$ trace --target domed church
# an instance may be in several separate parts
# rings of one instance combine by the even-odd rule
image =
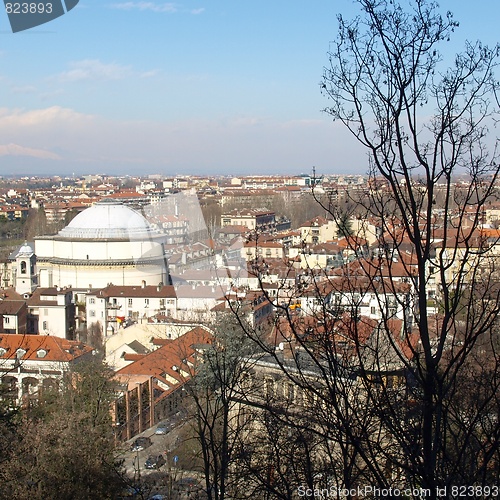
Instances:
[[[79,214],[55,236],[43,236],[35,238],[35,253],[40,287],[62,286],[70,286],[75,289],[102,288],[111,283],[115,285],[169,284],[168,266],[164,251],[165,235],[155,231],[141,214],[120,202],[109,199],[103,199]]]

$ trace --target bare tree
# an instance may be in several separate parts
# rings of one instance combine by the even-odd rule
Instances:
[[[200,448],[207,494],[209,499],[222,500],[230,494],[232,498],[240,488],[239,477],[233,465],[235,455],[239,453],[242,447],[241,440],[245,427],[244,416],[239,410],[238,400],[247,392],[242,389],[242,376],[248,368],[248,363],[241,360],[244,356],[254,351],[255,347],[241,328],[239,323],[229,313],[223,313],[212,326],[213,336],[209,346],[205,348],[200,362],[193,366],[192,379],[187,386],[194,403],[193,420],[193,429]]]
[[[434,3],[418,0],[410,2],[409,10],[396,3],[383,0],[359,0],[362,15],[351,22],[339,17],[339,34],[330,51],[330,64],[325,70],[322,89],[332,103],[325,111],[344,124],[369,154],[371,188],[364,199],[366,215],[378,218],[381,230],[380,248],[391,250],[388,276],[392,277],[390,262],[396,260],[404,265],[413,290],[415,327],[419,340],[418,347],[412,347],[409,324],[404,325],[405,340],[413,351],[412,364],[407,367],[412,376],[412,396],[416,408],[409,440],[405,428],[392,421],[391,432],[407,462],[393,459],[408,475],[411,484],[420,485],[436,495],[436,487],[487,483],[498,479],[498,427],[491,433],[484,433],[479,422],[498,409],[497,393],[498,361],[496,316],[499,310],[497,263],[492,257],[498,238],[487,237],[482,230],[483,214],[488,202],[497,198],[498,154],[496,137],[491,133],[498,116],[497,90],[500,86],[493,73],[498,63],[499,47],[489,48],[479,42],[467,44],[448,69],[443,69],[439,46],[451,37],[458,24],[449,12],[442,18]],[[481,403],[465,403],[463,389],[468,384],[477,385]],[[367,275],[383,278],[382,267],[372,261],[360,263]],[[427,304],[434,290],[440,314],[431,320]],[[477,456],[479,447],[481,458],[474,464],[465,464],[464,457]],[[474,354],[480,344],[485,357],[481,364]],[[466,420],[455,409],[463,403],[461,413],[468,413]],[[387,328],[390,316],[384,315],[382,321]],[[485,376],[491,383],[481,383]]]
[[[357,255],[354,262],[332,271],[306,270],[297,278],[295,296],[301,300],[300,310],[274,299],[278,315],[274,338],[264,339],[247,330],[281,374],[280,382],[291,383],[303,396],[293,402],[310,416],[307,428],[318,451],[309,454],[311,473],[300,476],[304,485],[317,484],[320,477],[330,486],[345,488],[370,487],[383,489],[385,496],[403,494],[409,497],[457,497],[465,487],[478,486],[481,495],[489,496],[500,475],[499,449],[500,363],[498,314],[500,310],[499,235],[484,226],[484,214],[490,202],[497,199],[498,153],[494,130],[498,117],[498,83],[493,73],[498,63],[500,49],[469,43],[446,70],[439,49],[459,26],[450,13],[441,16],[436,4],[423,0],[413,0],[404,6],[389,0],[357,0],[362,14],[351,22],[339,17],[339,32],[330,49],[329,67],[325,68],[322,89],[332,104],[324,111],[345,125],[367,151],[370,165],[368,189],[355,199],[357,217],[378,225],[378,240],[369,255]],[[280,404],[252,402],[251,407],[269,413],[292,432],[304,428],[303,420]],[[326,196],[317,197],[317,202],[336,219],[344,212],[335,198]],[[276,497],[288,498],[287,484],[274,493]],[[281,343],[285,357],[275,348]],[[267,438],[267,449],[274,442]]]
[[[79,364],[67,377],[62,384],[61,393],[56,389],[49,392],[34,407],[20,410],[5,460],[2,464],[2,478],[4,486],[0,494],[0,498],[58,498],[62,499],[115,498],[120,494],[126,484],[122,477],[121,463],[117,458],[116,445],[111,426],[110,403],[114,396],[110,370],[96,360]]]

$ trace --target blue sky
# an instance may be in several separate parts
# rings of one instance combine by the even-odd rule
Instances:
[[[294,173],[309,172],[314,164],[320,173],[367,172],[365,153],[343,129],[320,111],[329,104],[318,90],[329,41],[335,38],[337,12],[353,18],[357,8],[351,0],[204,0],[170,3],[161,1],[81,0],[76,8],[57,20],[25,32],[11,34],[6,13],[0,13],[0,176],[16,173],[116,173],[207,174]],[[490,44],[497,42],[498,3],[492,0],[456,1],[441,2],[442,9],[451,9],[461,24],[454,43],[459,50],[464,38],[481,39]]]

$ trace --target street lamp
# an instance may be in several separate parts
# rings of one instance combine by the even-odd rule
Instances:
[[[136,449],[136,455],[134,458],[134,480],[136,483],[140,483],[141,478],[140,473],[140,468],[139,451],[140,450]]]

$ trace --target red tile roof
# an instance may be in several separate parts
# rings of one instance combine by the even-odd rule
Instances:
[[[139,297],[176,298],[176,293],[174,287],[171,285],[154,286],[150,285],[143,286],[127,286],[111,285],[105,288],[93,290],[90,295],[97,295],[104,298],[125,296],[123,297]]]
[[[196,327],[180,337],[168,343],[119,370],[115,374],[121,378],[128,376],[145,375],[154,377],[166,384],[170,386],[172,384],[166,378],[167,376],[175,379],[179,383],[185,382],[185,377],[179,371],[191,373],[192,369],[188,363],[194,364],[195,345],[211,343],[211,335],[209,331],[201,327]]]
[[[46,335],[0,334],[0,359],[12,359],[17,357],[17,350],[22,349],[27,352],[19,360],[31,360],[61,362],[69,362],[84,355],[93,351],[93,348],[80,342],[63,339],[59,337]],[[41,350],[45,351],[45,356],[41,355]]]

